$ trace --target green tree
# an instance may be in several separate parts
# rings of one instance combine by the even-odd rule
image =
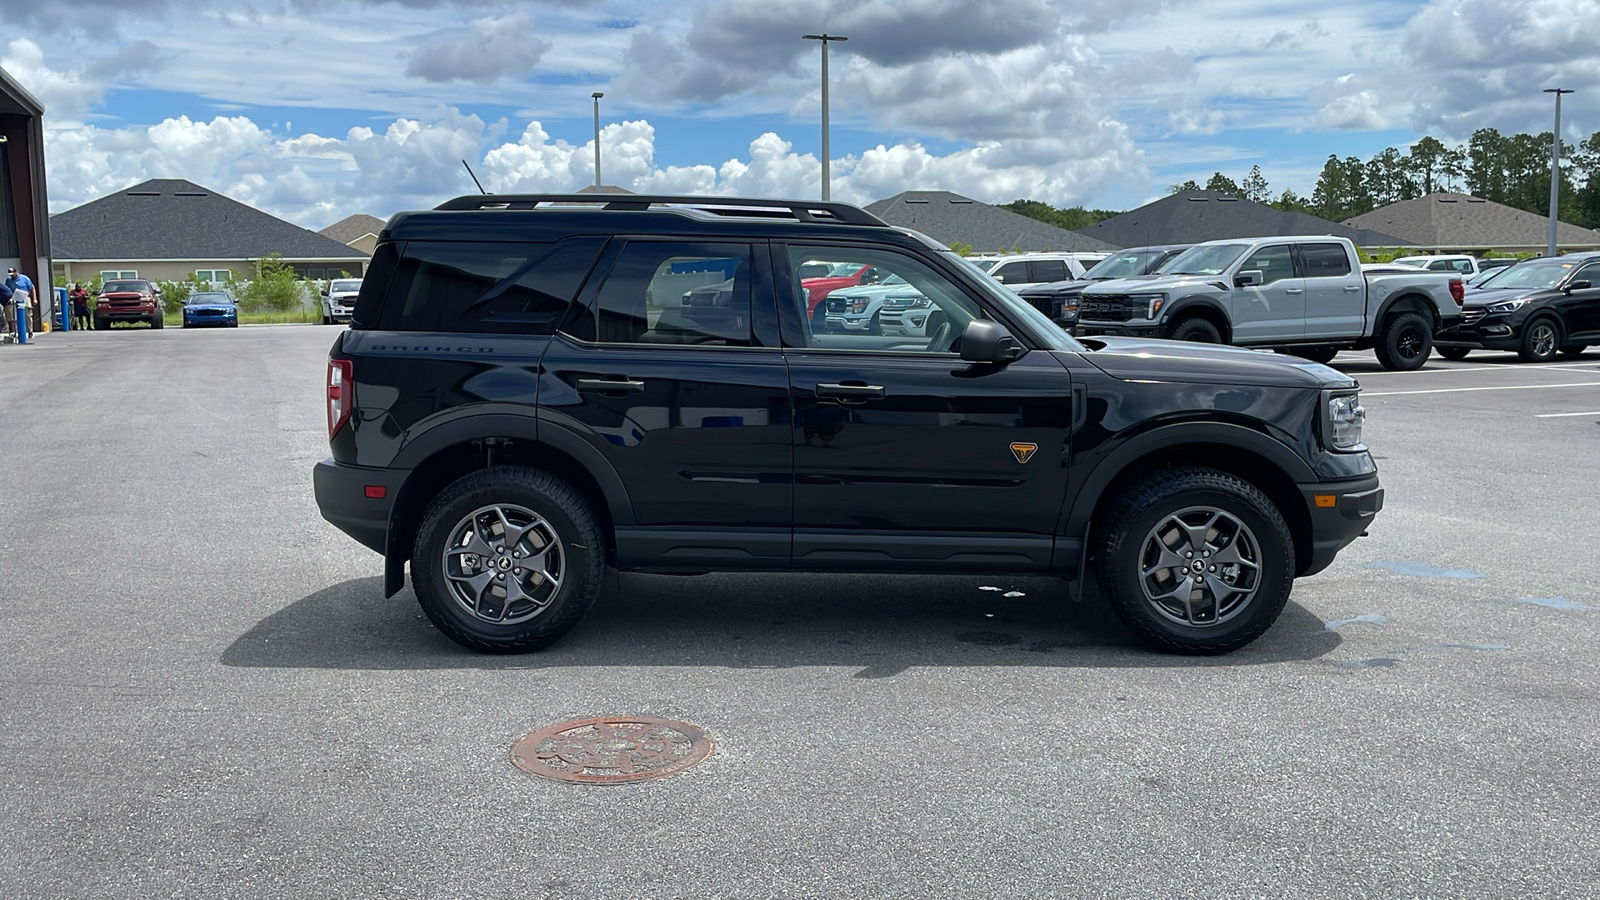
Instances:
[[[1259,203],[1269,203],[1271,199],[1268,183],[1260,169],[1259,165],[1253,165],[1249,173],[1239,185],[1243,193],[1244,199]]]
[[[1200,185],[1196,183],[1192,178],[1182,183],[1169,185],[1168,194],[1174,194],[1186,191],[1190,191],[1201,190]]]
[[[1364,183],[1375,207],[1387,205],[1419,196],[1418,185],[1412,178],[1407,157],[1403,157],[1396,149],[1391,147],[1375,155],[1366,163],[1364,171]]]
[[[1243,197],[1243,192],[1237,183],[1220,172],[1215,172],[1208,180],[1205,186],[1205,190],[1216,192],[1235,197]]]
[[[1059,209],[1038,201],[1028,200],[1017,200],[999,207],[1069,230],[1075,230],[1087,227],[1119,214],[1117,211],[1098,209],[1087,209],[1081,206]]]
[[[1430,194],[1439,189],[1449,161],[1450,149],[1432,136],[1425,136],[1412,145],[1404,160],[1404,168],[1420,189],[1423,195]]]
[[[1506,140],[1494,127],[1476,130],[1469,139],[1466,151],[1466,163],[1464,176],[1469,193],[1480,198],[1503,203],[1507,200],[1505,161],[1504,161]]]
[[[1310,202],[1293,191],[1287,189],[1275,200],[1271,201],[1270,205],[1274,208],[1285,211],[1298,212],[1310,214],[1315,214]]]
[[[252,279],[239,297],[240,305],[248,311],[270,310],[280,312],[290,310],[299,304],[301,297],[301,286],[292,265],[282,259],[281,255],[275,252],[256,261]]]

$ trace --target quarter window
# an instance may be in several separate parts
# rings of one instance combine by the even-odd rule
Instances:
[[[1349,275],[1351,270],[1348,254],[1342,244],[1305,244],[1300,248],[1305,277],[1337,277]]]
[[[746,245],[639,241],[626,246],[599,292],[597,334],[600,342],[740,346],[751,346],[751,252]]]
[[[554,334],[604,243],[603,237],[583,236],[552,243],[472,243],[425,241],[408,242],[395,271],[378,326],[384,330],[464,332],[508,334]]]

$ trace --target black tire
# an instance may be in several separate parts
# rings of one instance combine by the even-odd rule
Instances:
[[[879,313],[874,313],[868,325],[868,333],[872,335],[882,335],[882,330]]]
[[[325,326],[329,325],[334,324],[332,318],[327,315],[323,315],[321,324]]]
[[[1309,347],[1295,347],[1290,349],[1289,353],[1296,357],[1319,363],[1326,364],[1330,362],[1337,356],[1339,348],[1330,346],[1311,346]]]
[[[826,300],[823,300],[813,309],[811,317],[811,326],[813,334],[822,334],[827,333],[826,316],[825,308]]]
[[[1575,358],[1582,356],[1587,349],[1588,345],[1569,345],[1561,348],[1561,354],[1568,357]]]
[[[93,320],[92,330],[101,331],[107,330],[109,327],[109,323],[106,319],[97,316]]]
[[[1404,311],[1389,317],[1378,337],[1375,349],[1378,360],[1385,369],[1393,371],[1413,371],[1422,367],[1430,355],[1433,343],[1432,322],[1428,316],[1416,311]]]
[[[1447,360],[1458,361],[1465,359],[1470,353],[1472,348],[1451,346],[1452,347],[1442,347],[1436,346],[1434,349],[1440,356]]]
[[[417,531],[411,568],[413,587],[423,611],[439,630],[462,646],[487,653],[519,653],[537,650],[557,641],[577,624],[601,591],[606,542],[598,521],[581,495],[566,482],[545,471],[517,466],[499,466],[469,474],[450,485],[434,500]],[[454,534],[463,533],[474,513],[491,507],[530,513],[548,525],[548,530],[527,529],[531,537],[517,539],[512,548],[532,547],[542,534],[541,559],[552,544],[559,548],[556,588],[541,600],[530,599],[520,609],[524,620],[508,624],[493,622],[468,609],[452,590],[451,580],[446,577],[444,556]],[[471,563],[474,557],[461,555],[462,571],[493,572],[494,568]],[[529,582],[513,580],[520,587],[549,588],[549,581]],[[510,613],[515,603],[507,602],[499,609],[502,615]],[[504,556],[503,523],[501,542],[496,552]],[[485,594],[478,593],[480,609]]]
[[[159,314],[149,320],[150,329],[162,329],[164,326],[164,316]]]
[[[1196,316],[1190,316],[1181,319],[1172,325],[1168,332],[1168,338],[1173,340],[1212,343],[1222,343],[1222,337],[1219,329],[1209,320]]]
[[[1099,536],[1095,564],[1100,588],[1121,620],[1140,640],[1159,651],[1195,655],[1213,655],[1231,652],[1249,644],[1271,627],[1289,598],[1295,570],[1295,552],[1292,536],[1279,510],[1258,488],[1234,475],[1209,468],[1171,468],[1132,485],[1114,505]],[[1180,622],[1147,592],[1166,575],[1170,581],[1180,569],[1161,569],[1148,578],[1140,575],[1161,559],[1160,545],[1167,544],[1159,527],[1180,535],[1172,521],[1179,515],[1198,517],[1201,524],[1211,512],[1230,517],[1232,522],[1201,534],[1222,533],[1237,524],[1226,547],[1214,551],[1220,556],[1231,546],[1240,557],[1253,550],[1256,570],[1250,594],[1234,604],[1235,591],[1211,606],[1213,623],[1193,624],[1205,616],[1186,603],[1188,622]],[[1247,578],[1250,573],[1236,563],[1234,578]],[[1218,573],[1209,580],[1215,584],[1229,576]],[[1202,546],[1213,546],[1208,537]]]
[[[1555,359],[1564,338],[1564,330],[1558,320],[1549,316],[1537,316],[1524,324],[1517,352],[1520,360],[1524,362],[1548,362]]]

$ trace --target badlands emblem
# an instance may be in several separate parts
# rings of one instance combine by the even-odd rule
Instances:
[[[1011,443],[1010,448],[1019,463],[1026,463],[1037,450],[1037,444],[1031,443]]]

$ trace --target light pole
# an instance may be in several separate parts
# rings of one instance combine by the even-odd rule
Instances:
[[[1559,194],[1560,182],[1560,161],[1561,95],[1575,92],[1569,89],[1551,88],[1542,92],[1555,94],[1555,118],[1552,142],[1551,165],[1551,183],[1549,225],[1547,248],[1547,258],[1556,256]]]
[[[830,200],[829,99],[828,44],[832,41],[840,42],[847,41],[848,37],[823,33],[802,35],[803,39],[820,41],[821,45],[821,80],[822,140],[822,175],[821,198],[824,202]]]
[[[594,186],[598,189],[602,186],[601,168],[599,101],[604,96],[603,92],[594,92],[592,96],[594,105],[594,151],[595,163],[594,167],[595,175]]]

